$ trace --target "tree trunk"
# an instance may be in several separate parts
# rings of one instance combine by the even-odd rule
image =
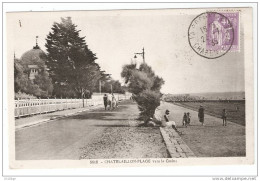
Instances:
[[[83,91],[81,95],[83,103],[83,109],[85,107],[84,102],[84,94]]]

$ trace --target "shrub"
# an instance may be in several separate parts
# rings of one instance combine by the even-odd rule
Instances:
[[[29,94],[24,93],[19,91],[20,92],[15,93],[15,99],[35,99],[38,98],[34,96]]]
[[[128,89],[132,94],[133,92],[133,99],[137,102],[139,110],[140,110],[140,119],[146,121],[151,117],[153,117],[155,110],[160,104],[160,99],[162,94],[160,92],[161,87],[164,83],[164,80],[156,75],[155,74],[151,67],[144,63],[145,64],[141,64],[139,69],[136,69],[136,65],[135,64],[125,65],[121,74],[121,76],[125,79],[125,83],[127,84]]]

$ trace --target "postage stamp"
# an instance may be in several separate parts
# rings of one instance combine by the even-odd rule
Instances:
[[[205,58],[209,59],[213,59],[218,58],[224,55],[230,51],[239,51],[239,12],[227,12],[223,13],[213,12],[207,12],[199,15],[193,19],[189,27],[188,33],[188,37],[189,43],[192,49],[199,55]]]
[[[220,13],[222,14],[214,13],[207,13],[207,38],[206,45],[207,50],[225,50],[229,49],[229,51],[239,51],[239,13],[237,12],[230,12],[226,13]]]

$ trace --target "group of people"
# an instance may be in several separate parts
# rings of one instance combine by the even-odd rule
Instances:
[[[191,117],[189,112],[185,113],[184,112],[183,120],[182,124],[183,122],[183,126],[184,126],[188,127],[186,126],[190,125]]]
[[[156,110],[153,118],[150,118],[150,124],[153,126],[158,125],[164,127],[171,127],[177,131],[178,133],[182,133],[177,130],[176,123],[172,120],[170,121],[169,117],[170,111],[168,110],[166,110],[164,116],[162,117],[159,112],[161,111],[157,108]],[[191,121],[191,116],[189,112],[185,112],[183,118],[182,122],[183,126],[187,126],[190,125]],[[203,127],[205,125],[204,120],[204,107],[201,105],[198,111],[198,113],[199,123],[200,121]],[[222,112],[223,126],[227,126],[227,113],[226,109],[223,109]]]
[[[114,110],[117,106],[118,108],[118,100],[117,102],[116,98],[113,93],[111,94],[104,94],[103,98],[105,110]]]

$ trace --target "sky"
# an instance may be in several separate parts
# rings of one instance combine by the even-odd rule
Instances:
[[[70,16],[80,32],[80,36],[84,37],[89,47],[98,57],[97,61],[103,70],[111,74],[114,79],[124,82],[120,75],[123,65],[128,64],[134,59],[134,53],[141,53],[144,46],[146,63],[152,67],[156,74],[163,78],[166,81],[162,88],[162,93],[171,93],[175,94],[190,93],[217,92],[229,92],[244,91],[244,58],[243,47],[241,47],[239,52],[229,52],[220,58],[209,60],[198,55],[193,51],[188,42],[188,28],[192,20],[200,13],[199,10],[188,10],[184,11],[174,10],[145,10],[133,11],[130,10],[126,11],[82,11],[60,12],[47,12],[7,13],[7,47],[8,59],[12,59],[14,52],[19,59],[23,53],[31,49],[35,46],[35,37],[39,35],[38,43],[42,50],[46,52],[45,45],[47,33],[49,33],[54,22],[61,22],[60,18]],[[138,56],[137,61],[142,61],[142,57]],[[22,23],[20,28],[19,20]],[[243,37],[240,37],[241,41],[243,41]],[[241,46],[244,43],[240,42]]]

